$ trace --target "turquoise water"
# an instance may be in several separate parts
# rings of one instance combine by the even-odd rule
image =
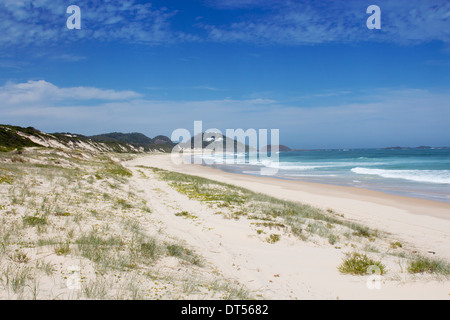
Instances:
[[[250,161],[248,155],[242,154],[236,155],[234,161],[224,161],[222,156],[210,157],[214,159],[214,166],[224,170],[248,174],[259,175],[264,174],[262,169],[276,169],[270,174],[279,178],[358,187],[382,191],[393,194],[397,194],[446,202],[450,202],[450,149],[352,149],[348,150],[332,150],[310,151],[281,152],[272,158]]]

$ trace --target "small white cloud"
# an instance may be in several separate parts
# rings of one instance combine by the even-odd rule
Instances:
[[[201,86],[196,86],[192,88],[195,89],[200,90],[217,91],[223,91],[223,89],[220,89],[215,87],[204,85],[199,85]]]
[[[330,105],[328,101],[324,106],[319,103],[328,97],[315,97],[316,101],[305,101],[284,103],[262,98],[246,99],[228,99],[185,101],[137,99],[140,95],[134,92],[107,90],[87,87],[69,88],[60,88],[44,80],[17,84],[8,84],[0,88],[0,108],[3,123],[9,123],[35,127],[52,132],[59,131],[69,131],[87,134],[113,131],[136,131],[147,132],[151,129],[156,134],[170,135],[175,128],[186,128],[192,132],[194,120],[202,120],[205,128],[236,129],[241,128],[246,130],[252,128],[280,129],[281,140],[289,139],[306,147],[321,147],[343,145],[365,147],[407,143],[435,145],[448,145],[450,110],[449,105],[450,91],[434,91],[422,89],[374,89],[369,92],[351,94],[360,96],[359,101]]]
[[[56,60],[67,62],[76,62],[80,61],[85,60],[88,58],[84,56],[75,55],[71,54],[62,54],[60,55],[56,55],[51,57],[51,59]]]
[[[123,91],[107,90],[91,87],[80,87],[60,88],[44,80],[39,80],[37,81],[29,81],[25,83],[20,83],[16,84],[12,83],[8,83],[4,86],[0,88],[0,100],[4,102],[5,105],[36,104],[45,102],[64,101],[100,100],[113,101],[135,99],[141,97],[141,95],[133,91]]]

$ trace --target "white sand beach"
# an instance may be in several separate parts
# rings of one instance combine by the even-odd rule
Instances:
[[[140,178],[138,174],[134,174],[132,180],[144,193],[147,200],[155,206],[154,214],[163,222],[168,232],[185,240],[231,279],[235,279],[270,299],[450,299],[450,281],[427,275],[413,276],[407,275],[400,259],[381,250],[377,255],[382,257],[390,271],[381,277],[381,288],[370,290],[367,285],[367,276],[341,275],[337,268],[346,252],[352,251],[352,247],[335,247],[318,243],[304,242],[290,235],[282,236],[279,242],[270,244],[257,237],[248,220],[225,220],[206,207],[178,192],[163,182]],[[390,195],[379,192],[353,188],[258,177],[229,173],[203,166],[187,164],[175,165],[168,155],[148,155],[123,163],[127,168],[136,172],[139,166],[153,167],[202,177],[246,188],[253,191],[292,201],[298,201],[341,214],[347,219],[386,233],[388,239],[401,242],[410,252],[446,259],[450,258],[450,204]],[[191,221],[174,216],[173,212],[181,208],[196,214],[197,219]]]
[[[288,300],[331,299],[450,299],[450,283],[448,273],[450,234],[449,204],[390,195],[368,190],[229,173],[199,165],[173,163],[169,154],[101,154],[64,150],[28,148],[20,154],[4,153],[0,159],[1,238],[0,257],[0,299],[154,299],[177,300],[229,299]],[[366,274],[366,265],[360,275],[344,273],[340,267],[351,252],[368,257],[372,266],[384,266],[381,274]],[[410,271],[410,265],[423,258],[444,263],[446,272],[438,272],[437,267]]]

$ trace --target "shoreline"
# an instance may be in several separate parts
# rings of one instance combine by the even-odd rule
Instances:
[[[450,202],[429,199],[391,193],[379,190],[373,188],[352,186],[334,183],[306,181],[305,180],[293,179],[277,176],[272,177],[255,175],[244,173],[227,171],[205,165],[196,165],[198,166],[205,167],[227,173],[234,174],[241,176],[247,176],[264,179],[273,183],[279,180],[297,183],[303,187],[306,191],[314,193],[324,193],[331,192],[338,196],[341,196],[347,194],[351,197],[356,195],[370,201],[378,201],[382,204],[391,205],[397,205],[415,214],[423,214],[423,209],[431,207],[437,208],[428,214],[434,217],[449,220],[450,220]]]
[[[221,154],[210,157],[207,152],[203,157],[195,157],[195,153],[182,154],[184,159],[196,160],[203,159],[205,165],[228,172],[258,176],[269,176],[281,179],[332,185],[354,187],[383,192],[389,194],[448,203],[450,204],[450,195],[446,187],[450,182],[447,176],[447,171],[430,164],[427,170],[418,168],[417,164],[413,165],[408,164],[402,165],[397,155],[381,155],[368,152],[368,154],[362,153],[354,154],[349,158],[342,155],[314,154],[310,156],[295,153],[291,156],[281,157],[275,161],[278,165],[270,160],[262,162],[240,157],[230,162],[227,158],[222,159]],[[413,163],[424,160],[414,158]],[[329,157],[331,158],[326,161],[319,157]],[[378,162],[374,162],[366,159],[377,159]]]
[[[450,259],[450,204],[436,201],[389,194],[379,191],[346,186],[340,186],[293,180],[288,180],[271,177],[261,177],[237,173],[232,173],[202,165],[194,164],[176,164],[172,162],[171,155],[159,154],[141,156],[132,161],[133,165],[143,165],[193,175],[234,185],[282,199],[299,202],[323,209],[330,209],[353,221],[362,223],[372,228],[384,231],[414,245],[419,250],[426,252],[431,251],[446,259]]]
[[[324,183],[307,181],[271,176],[260,176],[237,172],[232,172],[206,165],[196,164],[188,164],[184,163],[179,165],[173,164],[164,164],[164,166],[169,168],[174,171],[181,170],[181,172],[189,174],[210,175],[218,176],[244,182],[249,181],[259,180],[268,184],[279,185],[285,188],[294,188],[302,191],[324,195],[331,195],[345,197],[352,197],[357,196],[362,200],[379,202],[380,204],[397,206],[402,209],[408,210],[411,214],[428,215],[441,219],[450,220],[450,203],[442,201],[420,198],[410,196],[393,194],[378,190],[362,187],[341,185],[330,183]],[[158,157],[170,157],[164,154],[157,154]]]

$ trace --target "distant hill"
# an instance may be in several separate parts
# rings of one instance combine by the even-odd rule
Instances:
[[[278,147],[278,151],[282,151],[284,152],[288,151],[292,151],[292,149],[284,145],[278,145],[276,146],[268,145],[264,147],[259,151],[270,152],[271,152],[272,148],[277,147]]]
[[[161,152],[170,152],[175,144],[172,143],[168,137],[162,136],[152,139],[140,133],[134,133],[126,134],[117,132],[113,133],[98,135],[90,137],[78,134],[66,133],[58,133],[48,134],[31,127],[25,128],[16,126],[4,125],[0,125],[0,151],[10,151],[27,147],[46,147],[64,149],[81,150],[85,150],[97,152],[107,152],[136,153],[152,151]]]
[[[112,133],[104,134],[92,136],[87,137],[94,141],[101,142],[111,142],[126,143],[131,144],[135,146],[141,146],[145,147],[151,145],[174,145],[172,141],[168,137],[160,135],[152,139],[148,137],[141,133],[129,133],[125,134],[123,133],[116,132]]]
[[[154,144],[160,145],[163,144],[170,145],[174,145],[174,144],[169,137],[161,135],[159,135],[154,138],[153,139]]]
[[[410,150],[417,149],[421,150],[426,149],[449,149],[450,147],[434,147],[428,146],[410,147],[406,147],[397,146],[393,147],[386,147],[382,149],[387,150]]]
[[[160,135],[152,139],[141,133],[133,132],[135,133],[126,133],[115,132],[111,133],[90,136],[88,138],[95,142],[110,143],[123,144],[127,145],[131,145],[138,148],[142,148],[146,151],[152,150],[156,148],[160,148],[169,150],[169,146],[171,148],[176,145],[166,136]]]
[[[102,142],[110,142],[127,143],[132,144],[138,146],[143,146],[150,145],[154,144],[154,140],[140,133],[129,133],[127,134],[118,132],[109,133],[105,134],[91,136],[87,137],[93,141]]]
[[[227,144],[234,146],[234,152],[243,152],[245,149],[245,152],[254,152],[258,150],[248,145],[220,134],[215,135],[210,133],[208,134],[202,133],[200,137],[200,133],[196,136],[191,138],[190,141],[180,145],[183,146],[181,147],[194,149],[195,145],[194,141],[196,137],[202,141],[201,148],[218,148],[222,147],[225,152]],[[293,151],[292,149],[284,145],[278,145],[278,151]],[[264,151],[271,152],[273,145],[269,145],[264,147],[259,151]]]
[[[234,149],[234,152],[238,152],[242,151],[245,152],[254,151],[254,148],[253,148],[234,139],[229,138],[221,134],[201,133],[196,136],[192,137],[188,142],[180,144],[183,148],[194,149],[195,147],[195,139],[197,138],[202,141],[201,148],[208,148],[212,149],[213,148],[217,149],[222,148],[224,152],[227,146],[228,145],[233,145]]]

